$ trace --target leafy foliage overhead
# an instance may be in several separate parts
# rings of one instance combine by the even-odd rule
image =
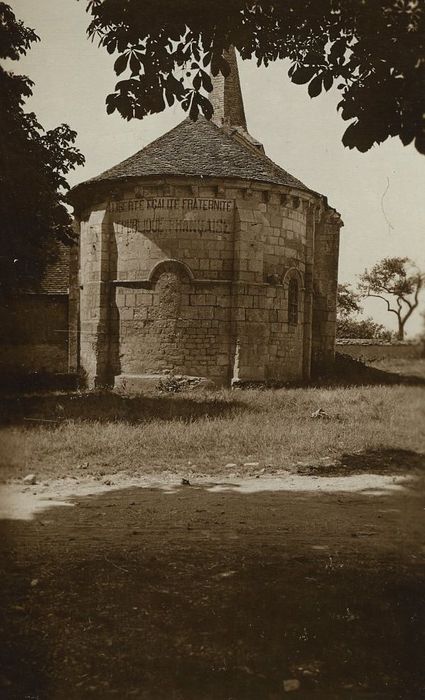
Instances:
[[[0,122],[2,129],[0,145],[0,238],[1,253],[0,262],[0,290],[10,290],[15,287],[34,286],[39,281],[46,263],[55,256],[58,241],[69,241],[72,236],[72,222],[65,203],[65,195],[68,188],[66,176],[69,171],[84,162],[84,158],[74,146],[76,135],[65,123],[46,132],[38,122],[35,114],[24,110],[25,101],[32,95],[32,81],[25,76],[13,74],[0,67]],[[0,1],[0,58],[17,60],[28,51],[32,43],[39,40],[38,36],[17,19],[9,5]]]
[[[223,50],[234,44],[244,59],[255,57],[259,66],[278,59],[290,59],[289,75],[293,83],[307,85],[309,96],[314,97],[334,86],[342,94],[338,107],[344,120],[350,122],[342,139],[345,145],[363,152],[392,136],[398,136],[404,145],[414,142],[418,151],[425,154],[425,10],[423,0],[243,0],[217,0],[206,2],[190,0],[89,0],[87,9],[91,16],[88,34],[116,56],[115,73],[122,77],[106,100],[109,114],[116,110],[126,119],[159,112],[177,100],[194,120],[201,113],[210,118],[213,112],[208,96],[212,88],[209,75],[228,74],[229,66],[223,57]]]

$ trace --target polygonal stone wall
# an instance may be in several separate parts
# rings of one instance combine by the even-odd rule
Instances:
[[[326,208],[318,196],[279,186],[268,186],[242,181],[205,181],[176,178],[161,182],[143,181],[98,194],[105,201],[83,212],[80,230],[80,319],[81,341],[80,361],[91,385],[112,382],[116,376],[157,374],[166,372],[207,377],[219,385],[247,381],[291,381],[309,378],[312,346],[317,360],[328,358],[335,335],[335,309],[339,220],[324,219]],[[288,289],[291,278],[297,281],[298,299],[296,314],[288,315]],[[317,300],[313,301],[314,286],[317,290]]]

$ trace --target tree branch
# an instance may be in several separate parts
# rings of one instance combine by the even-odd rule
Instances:
[[[408,299],[401,295],[400,294],[399,299],[401,299],[409,308],[409,309],[413,310],[413,308],[415,308],[412,303]]]
[[[421,291],[424,279],[423,275],[418,275],[417,284],[414,297],[414,308],[416,308],[418,304],[419,296],[420,291]]]
[[[401,320],[402,325],[404,326],[408,319],[409,319],[413,312],[416,307],[411,307],[404,317]]]
[[[399,317],[399,311],[395,310],[396,309],[391,308],[389,301],[384,297],[380,295],[376,294],[368,293],[367,294],[366,296],[371,297],[373,297],[381,299],[387,304],[387,310],[394,313]]]

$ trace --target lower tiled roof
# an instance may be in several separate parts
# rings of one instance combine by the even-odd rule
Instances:
[[[67,294],[69,289],[70,255],[70,247],[62,243],[58,243],[57,256],[53,262],[47,264],[42,280],[40,281],[39,290],[42,293],[57,294]]]

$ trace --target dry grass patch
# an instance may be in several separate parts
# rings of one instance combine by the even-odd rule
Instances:
[[[231,471],[244,473],[243,462],[258,462],[269,471],[294,467],[297,461],[313,461],[326,457],[337,458],[344,453],[377,449],[408,449],[419,452],[425,451],[425,389],[420,387],[375,386],[351,388],[230,391],[204,395],[205,400],[217,399],[235,408],[221,416],[201,416],[194,419],[158,419],[154,417],[135,424],[123,421],[97,421],[67,420],[53,427],[39,425],[35,427],[15,426],[2,428],[0,433],[2,474],[3,479],[22,476],[29,472],[36,472],[40,478],[47,478],[76,475],[84,473],[102,476],[120,471],[153,473],[165,470],[215,474],[223,473],[223,466],[230,462],[239,466]],[[321,407],[330,417],[324,420],[311,418],[311,413]]]

